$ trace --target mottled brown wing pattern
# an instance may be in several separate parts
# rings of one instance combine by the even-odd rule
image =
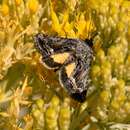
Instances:
[[[45,35],[41,33],[38,33],[34,38],[35,46],[38,50],[42,56],[42,61],[45,66],[50,69],[59,70],[58,72],[59,74],[59,80],[61,84],[67,91],[72,98],[80,102],[81,102],[85,101],[86,97],[86,93],[89,85],[89,75],[90,65],[93,57],[93,53],[92,48],[83,41],[78,39],[72,39],[50,36]]]
[[[68,59],[70,56],[72,52],[73,54],[73,50],[70,46],[71,42],[70,44],[66,44],[69,43],[65,41],[68,41],[63,38],[55,37],[50,37],[46,35],[42,34],[38,34],[34,37],[35,45],[35,46],[39,51],[42,55],[42,58],[44,63],[48,68],[53,69],[59,68],[62,64],[63,65],[67,58]],[[73,44],[73,48],[75,48],[75,44]]]

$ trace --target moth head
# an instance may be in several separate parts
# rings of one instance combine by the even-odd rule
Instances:
[[[35,35],[34,38],[35,47],[36,47],[41,53],[43,49],[43,43],[44,45],[46,43],[46,39],[47,35],[40,33],[39,33]]]
[[[92,48],[93,47],[93,43],[94,39],[98,34],[97,32],[94,32],[92,36],[90,38],[86,39],[85,38],[85,43],[90,47]]]
[[[93,46],[93,39],[91,38],[89,39],[85,39],[85,42],[88,46],[92,48]]]
[[[47,35],[40,33],[39,33],[35,35],[34,38],[34,42],[37,43],[43,43],[47,36]]]

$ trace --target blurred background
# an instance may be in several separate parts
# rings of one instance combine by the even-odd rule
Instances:
[[[115,129],[126,130],[130,129],[130,1],[128,0],[69,0],[0,0],[0,130],[117,130]],[[33,38],[38,32],[42,32],[51,36],[59,36],[67,38],[78,38],[83,40],[91,38],[96,32],[97,34],[93,39],[93,43],[94,59],[91,68],[90,76],[91,82],[87,94],[87,98],[85,102],[81,104],[71,99],[59,83],[57,75],[52,71],[45,68],[40,61],[40,57],[41,57],[35,48]]]

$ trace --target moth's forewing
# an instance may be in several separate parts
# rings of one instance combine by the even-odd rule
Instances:
[[[42,60],[45,66],[50,69],[56,69],[60,67],[64,64],[66,60],[70,57],[72,50],[69,44],[66,44],[65,40],[63,38],[49,37],[45,35],[41,34],[37,34],[34,38],[35,44],[35,46],[39,51],[42,55]]]

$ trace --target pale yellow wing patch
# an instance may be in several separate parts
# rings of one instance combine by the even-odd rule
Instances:
[[[71,54],[64,52],[66,53],[63,53],[51,55],[51,57],[54,61],[54,62],[58,63],[63,64],[65,61],[70,55]]]
[[[70,63],[72,64],[67,65],[65,68],[66,73],[68,77],[70,77],[76,66],[75,63]]]

